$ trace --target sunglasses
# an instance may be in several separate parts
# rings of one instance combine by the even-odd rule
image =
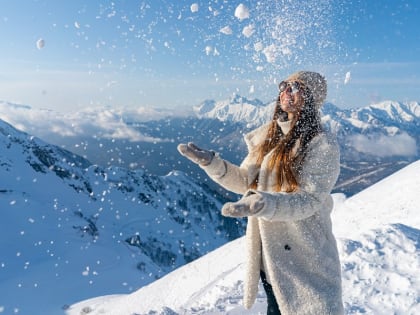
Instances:
[[[280,93],[283,92],[291,92],[291,94],[295,94],[301,90],[303,86],[302,84],[297,81],[293,81],[289,82],[285,81],[282,81],[279,85],[279,89]]]

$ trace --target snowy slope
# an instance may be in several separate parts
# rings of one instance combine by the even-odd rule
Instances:
[[[336,194],[333,218],[334,231],[337,237],[342,265],[342,273],[346,314],[388,314],[411,315],[420,314],[420,279],[417,274],[420,269],[420,217],[418,213],[420,202],[420,179],[420,162],[419,160],[358,194],[346,200],[344,195]],[[247,312],[241,305],[244,264],[244,239],[240,238],[175,271],[147,286],[129,295],[100,297],[73,305],[67,312],[68,315],[91,314],[109,314],[116,315],[139,314],[213,314],[264,314],[265,309],[264,294],[261,286],[257,301],[253,308]]]

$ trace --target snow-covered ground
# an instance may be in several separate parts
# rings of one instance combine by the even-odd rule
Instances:
[[[342,274],[346,314],[390,314],[411,315],[420,314],[420,233],[420,217],[418,213],[420,206],[420,160],[348,199],[341,195],[334,195],[335,203],[333,214],[333,224],[338,243],[342,265]],[[203,257],[128,295],[101,296],[72,305],[66,312],[68,315],[97,314],[127,315],[132,314],[232,314],[265,314],[265,297],[261,286],[257,301],[253,308],[247,311],[242,306],[242,282],[244,270],[244,239],[242,238],[227,244]]]

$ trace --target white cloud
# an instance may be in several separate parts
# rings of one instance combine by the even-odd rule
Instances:
[[[89,108],[74,112],[65,114],[49,110],[39,109],[34,109],[28,106],[15,105],[8,103],[0,103],[0,118],[21,130],[37,136],[41,138],[49,138],[50,136],[73,137],[86,135],[93,136],[97,136],[109,139],[125,139],[131,141],[159,142],[168,140],[145,136],[127,123],[133,121],[138,122],[167,117],[172,114],[166,109],[162,111],[143,107],[133,108],[107,108],[103,107]]]
[[[403,134],[392,136],[388,136],[382,135],[370,137],[363,135],[355,135],[350,138],[350,143],[357,151],[368,154],[381,157],[400,156],[413,156],[417,154],[416,140],[404,132]]]

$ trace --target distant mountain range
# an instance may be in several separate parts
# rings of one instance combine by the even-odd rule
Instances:
[[[126,112],[122,110],[112,112],[109,108],[86,110],[71,119],[48,112],[6,103],[0,104],[0,117],[47,141],[84,157],[93,163],[104,167],[113,166],[120,166],[131,169],[142,169],[151,174],[165,175],[174,170],[180,170],[197,179],[203,179],[204,173],[178,154],[176,147],[179,142],[194,141],[200,146],[218,151],[223,157],[235,163],[240,163],[246,153],[243,135],[252,129],[270,120],[275,106],[275,102],[264,103],[258,100],[250,100],[234,93],[231,98],[222,101],[206,100],[193,108],[193,114],[186,116],[175,115],[171,112],[165,117],[163,112],[152,111],[154,119],[148,119],[142,111],[134,114],[132,108]],[[411,162],[418,159],[420,155],[420,104],[416,102],[385,101],[380,103],[353,109],[341,109],[328,102],[321,108],[324,125],[336,133],[341,147],[341,172],[335,191],[351,196]],[[39,117],[40,122],[28,122],[34,117]],[[7,118],[4,113],[9,112],[9,108],[13,108]],[[51,127],[44,123],[51,120]],[[157,119],[158,114],[165,118]],[[21,114],[21,120],[16,119]]]

